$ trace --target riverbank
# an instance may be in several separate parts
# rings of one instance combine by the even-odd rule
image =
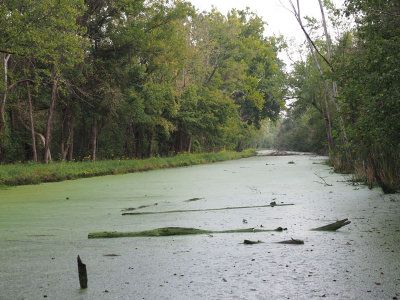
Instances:
[[[215,162],[238,159],[256,155],[255,150],[247,150],[242,152],[227,152],[192,154],[181,154],[171,157],[163,157],[143,159],[125,160],[106,160],[91,162],[92,161],[72,162],[53,162],[49,164],[41,164],[33,163],[2,165],[0,167],[0,186],[9,186],[33,184],[48,182],[53,182],[98,176],[130,173],[151,170],[211,163]]]

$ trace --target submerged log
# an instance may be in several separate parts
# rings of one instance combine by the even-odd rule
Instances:
[[[294,245],[299,244],[304,244],[304,241],[299,239],[295,239],[291,238],[291,240],[285,240],[277,243],[284,244],[290,244]]]
[[[153,212],[126,212],[121,214],[124,215],[142,215],[155,214],[176,213],[196,212],[209,211],[229,210],[236,209],[241,209],[260,208],[269,207],[282,206],[295,205],[293,204],[286,204],[284,203],[278,204],[275,202],[271,202],[270,204],[266,205],[249,206],[233,207],[214,208],[208,209],[200,209],[180,210],[163,211]]]
[[[135,232],[96,232],[88,234],[88,238],[109,238],[132,237],[150,237],[169,236],[182,235],[205,234],[228,233],[238,233],[259,232],[263,232],[282,231],[281,227],[274,229],[256,229],[252,228],[238,229],[217,231],[209,230],[205,230],[193,228],[177,227],[166,227],[162,228],[158,228],[150,230]]]
[[[87,275],[86,264],[83,264],[81,260],[79,254],[77,258],[78,268],[79,280],[81,288],[83,289],[87,288]]]
[[[312,229],[312,230],[317,231],[335,231],[342,227],[351,223],[351,221],[348,221],[347,217],[346,219],[340,220],[330,224],[320,227]]]
[[[248,245],[263,243],[263,242],[259,240],[255,241],[245,239],[243,243],[244,244],[250,244]]]

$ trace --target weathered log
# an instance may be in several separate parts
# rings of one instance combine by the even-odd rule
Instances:
[[[79,255],[78,254],[77,260],[78,266],[78,270],[80,286],[83,289],[87,288],[87,275],[86,264],[83,264],[81,260]]]
[[[320,227],[312,229],[312,230],[317,231],[335,231],[342,227],[351,223],[351,221],[348,221],[347,217],[346,219],[336,221],[336,222]]]

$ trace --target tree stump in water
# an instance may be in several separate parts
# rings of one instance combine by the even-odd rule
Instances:
[[[87,274],[86,265],[82,263],[81,259],[80,258],[78,254],[77,260],[78,266],[78,270],[80,286],[83,289],[87,288]]]

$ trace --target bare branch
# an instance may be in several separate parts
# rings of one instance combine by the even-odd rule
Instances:
[[[320,178],[323,182],[316,181],[314,182],[320,183],[325,185],[323,186],[332,186],[332,184],[328,184],[325,180],[324,177],[321,176],[316,173],[314,173],[316,176]]]

